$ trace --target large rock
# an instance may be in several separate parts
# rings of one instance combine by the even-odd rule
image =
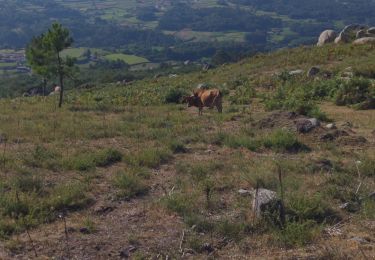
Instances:
[[[364,30],[362,31],[366,31],[368,28],[368,26],[356,24],[352,24],[347,26],[340,32],[338,37],[335,39],[335,43],[337,44],[344,43],[348,43],[355,39],[356,37],[358,32]]]
[[[375,44],[375,37],[363,37],[365,38],[361,38],[354,41],[353,44],[356,45],[372,44]]]
[[[366,30],[359,30],[356,34],[356,39],[358,39],[366,37],[368,35]]]
[[[300,119],[295,121],[296,127],[297,132],[302,133],[307,133],[311,131],[313,129],[320,125],[320,121],[315,118],[310,118],[312,119]]]
[[[350,39],[347,35],[342,32],[341,32],[338,37],[334,40],[334,43],[337,44],[347,43],[351,40]]]
[[[252,207],[253,212],[254,212],[257,217],[260,217],[262,213],[267,207],[267,206],[276,201],[278,201],[277,193],[273,191],[261,188],[257,190],[255,189],[251,191],[251,195],[253,196]]]
[[[317,46],[322,46],[328,43],[330,43],[334,42],[335,38],[337,37],[337,33],[333,30],[324,30],[320,35],[318,41]]]
[[[368,29],[367,32],[367,33],[371,34],[375,34],[375,27],[372,27]]]

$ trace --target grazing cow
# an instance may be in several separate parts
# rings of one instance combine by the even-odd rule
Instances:
[[[182,101],[188,103],[188,107],[194,106],[199,108],[199,115],[202,115],[203,109],[203,107],[208,107],[211,109],[215,106],[220,114],[222,111],[222,93],[217,89],[195,89],[193,93],[193,95],[185,97]]]

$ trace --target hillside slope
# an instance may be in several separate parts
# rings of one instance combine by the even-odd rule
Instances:
[[[0,258],[8,259],[47,258],[108,259],[146,259],[171,258],[202,259],[211,258],[232,259],[259,258],[370,259],[375,256],[375,203],[374,199],[375,153],[375,110],[356,110],[371,107],[374,98],[375,46],[356,46],[344,45],[319,48],[301,47],[258,56],[212,70],[135,82],[129,85],[107,84],[100,87],[68,92],[64,108],[56,109],[56,97],[6,99],[0,100],[0,196]],[[219,87],[224,95],[224,113],[208,109],[199,117],[196,109],[179,104],[181,98],[200,82]],[[260,188],[276,191],[284,208],[283,215],[271,204],[258,219],[252,207],[253,197],[245,191]],[[304,131],[297,127],[311,117],[320,118],[320,126]],[[311,66],[319,66],[320,72],[312,77],[305,76]],[[326,125],[332,121],[338,129]]]

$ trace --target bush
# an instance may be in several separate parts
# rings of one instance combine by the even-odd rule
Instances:
[[[109,148],[111,149],[106,149],[101,151],[97,153],[94,159],[94,162],[96,166],[100,167],[104,167],[109,166],[117,162],[120,162],[122,159],[122,153],[117,150],[113,149]]]
[[[172,152],[175,153],[185,153],[187,152],[187,148],[185,147],[184,143],[178,140],[172,140],[169,145]]]
[[[375,108],[375,86],[369,80],[362,78],[354,78],[346,82],[342,82],[335,96],[335,103],[340,106],[345,105],[349,105],[358,104],[366,101],[370,103],[369,109]]]
[[[164,163],[166,163],[171,156],[171,152],[169,150],[161,149],[149,148],[135,154],[132,154],[125,156],[125,161],[134,166],[137,166],[153,168],[157,167]]]
[[[293,194],[295,195],[290,197],[287,204],[289,213],[288,215],[289,221],[302,222],[311,220],[320,223],[332,223],[336,221],[340,220],[340,215],[332,209],[318,196],[310,197]]]
[[[144,183],[142,176],[142,172],[140,175],[141,170],[140,170],[132,169],[134,170],[129,170],[125,172],[124,171],[118,172],[114,180],[114,183],[117,188],[119,188],[118,196],[123,199],[130,199],[137,196],[144,195],[148,192],[148,188]]]
[[[176,193],[172,195],[165,198],[163,202],[167,208],[168,209],[172,211],[177,213],[182,216],[186,216],[190,215],[193,211],[193,205],[194,205],[192,197],[190,196]]]
[[[277,239],[284,245],[289,247],[296,246],[303,246],[314,240],[318,236],[320,232],[320,228],[316,224],[314,221],[309,221],[305,222],[292,222],[287,224],[285,228],[276,232]]]
[[[111,149],[106,149],[95,152],[86,152],[75,155],[73,158],[69,158],[65,160],[65,164],[66,164],[68,169],[71,169],[81,171],[88,171],[93,169],[96,167],[106,167],[111,165],[122,160],[122,153],[117,150],[109,148]]]
[[[185,89],[177,88],[171,88],[167,93],[165,97],[165,102],[163,103],[180,103],[183,97],[187,95],[187,91]]]
[[[46,147],[38,145],[35,148],[32,152],[25,156],[23,160],[27,166],[38,168],[43,168],[52,170],[56,170],[58,169],[60,165],[59,160],[59,156],[56,152],[46,148]]]
[[[247,105],[251,103],[251,99],[255,97],[256,93],[255,88],[249,85],[245,85],[247,86],[241,86],[236,89],[234,95],[229,97],[229,102],[230,100],[231,104],[243,105]]]
[[[85,193],[86,187],[82,183],[78,182],[71,182],[73,183],[63,184],[58,186],[53,189],[51,195],[48,199],[48,204],[50,208],[56,211],[66,210],[70,209],[71,210],[77,210],[82,208],[89,204],[90,200]]]
[[[277,130],[273,132],[268,136],[263,139],[263,143],[266,148],[269,148],[279,152],[296,152],[304,150],[307,150],[307,148],[304,144],[300,143],[295,135],[295,134],[285,130]]]

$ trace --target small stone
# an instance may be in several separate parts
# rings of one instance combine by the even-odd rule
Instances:
[[[209,243],[204,243],[202,246],[202,251],[204,251],[209,252],[209,253],[214,251],[214,250],[213,246]]]
[[[317,75],[318,73],[319,75],[320,69],[319,67],[311,67],[308,72],[307,75],[309,77],[313,77]]]
[[[137,247],[131,245],[120,252],[120,257],[123,258],[128,258],[130,257],[130,253],[136,251],[137,249]]]
[[[352,128],[353,126],[354,125],[350,122],[347,121],[343,123],[342,122],[341,126],[344,127]]]
[[[91,232],[85,227],[83,227],[79,229],[80,232],[84,234],[88,234]]]
[[[304,73],[304,71],[300,69],[296,70],[294,70],[289,72],[289,75],[292,76],[300,75]]]
[[[245,195],[249,195],[253,193],[249,190],[242,189],[238,190],[238,192],[239,194],[244,196]]]
[[[327,124],[326,127],[328,129],[336,129],[337,128],[335,124],[333,123],[329,123],[331,124]]]

